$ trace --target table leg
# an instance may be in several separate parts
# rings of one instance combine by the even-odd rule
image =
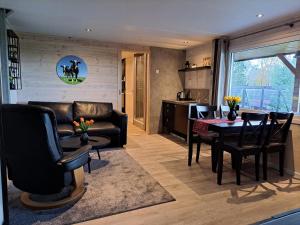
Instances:
[[[218,154],[217,152],[218,157],[217,162],[218,160],[217,169],[218,167],[217,182],[220,186],[222,182],[223,163],[223,147],[224,139],[224,135],[221,131],[219,134],[219,148],[217,150]]]
[[[91,173],[91,166],[90,165],[91,161],[91,157],[89,155],[88,160],[88,173]]]
[[[189,143],[188,158],[188,166],[191,166],[193,151],[193,144],[191,140]]]
[[[99,160],[101,160],[101,157],[98,149],[96,150],[98,155]]]
[[[188,166],[191,166],[192,159],[193,153],[193,132],[192,130],[193,124],[191,120],[189,120],[188,123],[189,123],[188,126],[188,131],[189,129],[188,136],[188,147],[189,145],[188,152]]]

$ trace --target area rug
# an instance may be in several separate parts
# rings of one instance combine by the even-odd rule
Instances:
[[[113,150],[100,153],[102,160],[98,160],[97,154],[91,153],[92,159],[91,166],[92,170],[91,174],[85,173],[85,178],[87,190],[82,199],[73,205],[58,209],[39,211],[33,211],[25,207],[20,203],[19,198],[20,191],[15,188],[12,184],[9,184],[9,202],[10,224],[21,225],[36,224],[51,225],[72,224],[107,216],[154,205],[176,200],[155,180],[132,158],[123,150]]]

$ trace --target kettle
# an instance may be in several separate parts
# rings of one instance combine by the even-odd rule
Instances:
[[[181,91],[177,93],[177,100],[181,100],[186,99],[186,95],[184,91]]]

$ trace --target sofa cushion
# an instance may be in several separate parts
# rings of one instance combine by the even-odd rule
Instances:
[[[88,133],[90,135],[102,135],[106,136],[115,135],[119,135],[120,133],[120,128],[116,126],[112,123],[111,122],[99,121],[100,122],[96,122],[89,128]],[[81,132],[80,128],[76,127],[75,130],[76,133],[81,133]]]
[[[67,123],[72,123],[73,121],[73,114],[72,103],[68,103],[52,102],[43,102],[33,101],[29,101],[28,104],[33,105],[38,105],[50,108],[55,112],[56,118],[58,124]]]
[[[76,134],[75,133],[73,126],[69,124],[58,124],[57,126],[57,130],[60,137],[69,136],[74,135],[72,134]]]
[[[83,117],[87,119],[102,120],[108,120],[111,118],[113,110],[113,106],[112,103],[104,103],[88,102],[76,101],[75,100],[73,109],[74,111],[74,119],[79,121],[80,117]]]

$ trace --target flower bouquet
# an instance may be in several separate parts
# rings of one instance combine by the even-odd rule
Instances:
[[[241,98],[238,96],[225,96],[224,99],[227,103],[230,109],[230,110],[227,116],[228,120],[233,121],[235,120],[237,116],[237,112],[235,111],[239,110],[239,105],[237,104],[241,102]]]
[[[82,117],[81,117],[79,122],[75,121],[73,121],[73,124],[77,127],[79,127],[82,132],[80,139],[82,144],[87,144],[89,139],[87,132],[90,127],[94,124],[94,120],[90,119],[92,120],[86,120]]]

